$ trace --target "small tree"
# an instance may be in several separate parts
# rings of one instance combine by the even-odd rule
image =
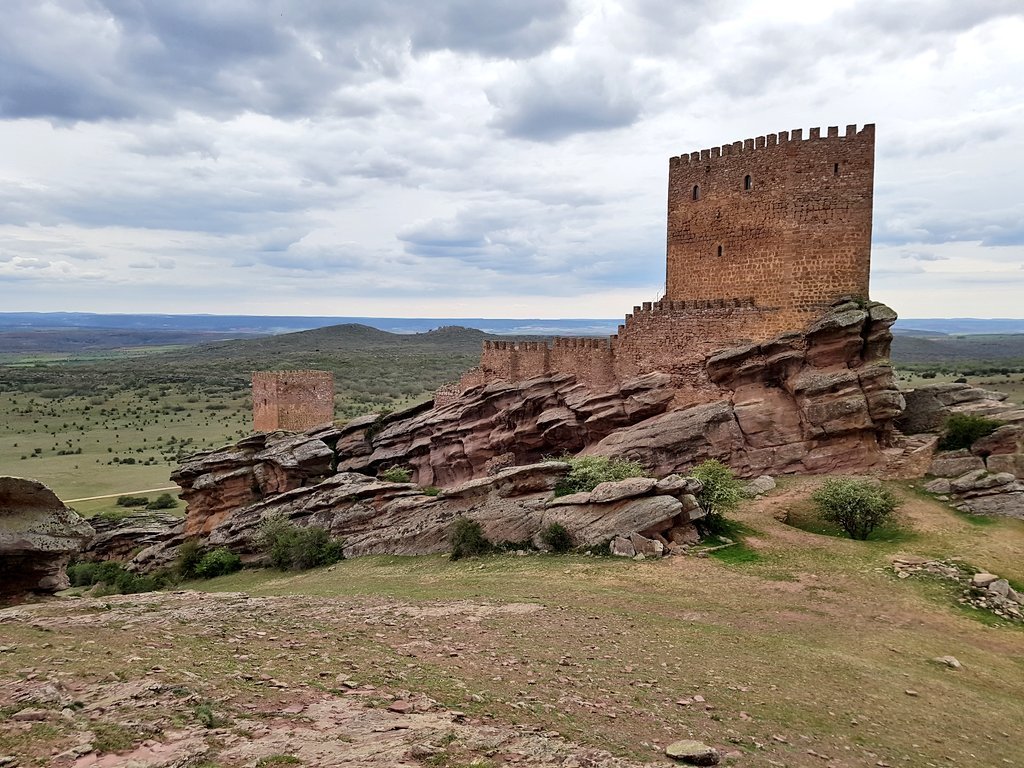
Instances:
[[[555,495],[560,496],[574,493],[591,491],[599,484],[605,482],[620,481],[628,478],[649,476],[645,467],[638,462],[599,456],[584,456],[564,459],[571,467],[569,473],[560,481],[556,488]]]
[[[564,553],[569,551],[574,545],[571,535],[564,525],[557,523],[552,523],[544,528],[540,533],[540,539],[549,549],[557,553]]]
[[[720,533],[726,528],[725,515],[735,510],[744,496],[741,483],[736,479],[731,469],[720,461],[709,459],[697,466],[691,474],[702,482],[702,489],[697,495],[698,501],[706,514],[701,526],[710,533]]]
[[[154,500],[145,505],[147,509],[152,510],[172,509],[177,507],[177,499],[168,493],[163,493]]]
[[[877,528],[890,520],[899,503],[889,491],[876,482],[847,478],[827,479],[812,497],[822,518],[839,526],[853,539],[864,540]]]
[[[1004,422],[979,416],[967,414],[951,414],[945,423],[942,437],[939,444],[939,450],[948,450],[969,449],[975,441],[994,432]]]
[[[454,561],[466,557],[486,554],[492,550],[492,545],[484,535],[480,523],[461,516],[454,520],[449,531],[449,542],[452,548],[450,560]]]

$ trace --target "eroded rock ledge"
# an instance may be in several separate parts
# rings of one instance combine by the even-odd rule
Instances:
[[[14,597],[33,592],[55,592],[69,586],[66,568],[71,556],[82,548],[93,536],[94,532],[91,526],[73,510],[65,506],[49,488],[34,480],[0,476],[0,599]]]
[[[429,554],[447,551],[449,526],[457,516],[480,522],[484,535],[494,543],[510,542],[541,547],[539,533],[551,523],[562,523],[578,547],[591,547],[605,544],[618,537],[635,540],[636,551],[649,556],[671,553],[699,540],[695,522],[705,516],[695,496],[702,488],[697,479],[672,476],[659,480],[640,478],[600,484],[591,492],[555,497],[555,488],[571,468],[564,462],[551,461],[500,470],[492,475],[428,493],[414,484],[389,482],[352,472],[340,472],[315,485],[293,489],[236,510],[211,528],[204,543],[211,547],[226,547],[254,563],[262,558],[255,544],[260,523],[267,515],[281,515],[301,526],[317,526],[328,530],[333,538],[343,540],[345,557],[373,554]],[[180,528],[177,535],[140,553],[133,562],[135,567],[146,571],[169,564],[184,536]]]

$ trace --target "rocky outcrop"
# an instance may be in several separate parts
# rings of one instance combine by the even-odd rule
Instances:
[[[705,372],[721,392],[718,401],[671,411],[616,431],[585,452],[640,460],[656,473],[682,471],[707,458],[726,461],[739,475],[750,476],[766,473],[811,473],[868,469],[885,465],[883,450],[891,440],[893,422],[904,405],[886,358],[890,341],[891,311],[878,304],[863,310],[853,303],[837,306],[804,334],[788,334],[766,343],[722,351],[708,359]]]
[[[124,562],[134,557],[139,551],[167,541],[174,537],[183,529],[184,521],[180,516],[157,512],[147,511],[116,518],[101,516],[93,517],[90,521],[96,535],[87,543],[77,560],[106,561],[110,560]]]
[[[338,442],[338,470],[373,473],[394,463],[412,467],[418,484],[446,486],[484,475],[496,462],[524,464],[562,453],[589,453],[641,460],[655,475],[684,471],[708,457],[726,461],[741,475],[859,470],[883,466],[893,423],[904,405],[887,360],[894,313],[883,305],[847,302],[835,306],[805,332],[788,334],[762,344],[736,347],[713,354],[699,372],[684,382],[677,373],[653,372],[598,392],[587,388],[568,375],[554,375],[517,382],[500,382],[470,390],[452,402],[412,413],[391,415],[385,423],[369,421],[347,431]]]
[[[335,454],[329,442],[339,437],[334,430],[316,430],[298,435],[284,432],[260,433],[250,436],[227,448],[199,453],[186,460],[170,476],[182,489],[180,496],[187,503],[186,536],[203,536],[235,510],[250,505],[267,497],[316,483],[332,472]]]
[[[936,452],[926,472],[935,478],[924,487],[931,492],[952,497],[952,503],[960,510],[976,514],[997,515],[1024,518],[1024,410],[1007,401],[1006,395],[961,384],[942,384],[918,389],[909,395],[906,418],[912,425],[933,424],[939,430],[951,414],[958,413],[980,414],[1003,424],[988,435],[977,440],[967,449]]]
[[[269,515],[282,515],[300,525],[315,525],[327,529],[334,538],[343,539],[346,557],[370,554],[429,554],[448,550],[447,533],[454,518],[465,517],[480,523],[485,536],[492,542],[529,542],[542,548],[539,532],[554,522],[565,526],[577,547],[602,545],[616,536],[637,533],[654,535],[675,530],[679,536],[693,529],[693,521],[703,516],[694,496],[701,484],[692,478],[675,483],[630,480],[603,484],[590,493],[554,498],[554,489],[570,468],[564,462],[545,462],[502,470],[493,475],[459,484],[431,495],[411,484],[385,482],[358,473],[342,472],[313,487],[297,489],[240,510],[211,531],[207,543],[254,557],[253,541],[261,521]]]
[[[564,374],[479,386],[448,402],[422,404],[403,412],[360,418],[345,425],[296,434],[258,434],[228,448],[192,456],[172,475],[189,507],[182,536],[210,536],[211,542],[238,543],[252,522],[272,507],[298,519],[314,518],[348,539],[352,553],[437,551],[443,526],[454,515],[471,514],[493,528],[490,534],[511,540],[533,535],[545,519],[575,524],[604,504],[593,531],[581,523],[576,533],[588,541],[606,533],[607,513],[618,500],[591,498],[574,508],[564,502],[542,510],[527,495],[511,506],[487,479],[515,477],[519,467],[564,454],[593,454],[640,461],[655,476],[681,474],[707,458],[724,460],[740,475],[884,470],[903,400],[887,362],[894,313],[882,304],[839,303],[803,332],[787,334],[766,342],[720,350],[694,369],[651,372],[597,391]],[[637,517],[628,533],[637,533],[684,513],[668,494],[656,490],[647,495],[664,499],[627,504]],[[375,481],[371,477],[394,465],[409,467],[416,485],[444,487],[440,496],[425,497],[413,486]],[[502,500],[493,507],[467,501],[476,481],[485,482],[488,497]],[[670,526],[648,532],[665,546],[673,545]]]
[[[12,477],[0,477],[0,599],[14,597],[33,592],[54,592],[70,586],[65,570],[71,556],[82,548],[94,534],[90,525],[73,510],[65,506],[49,488],[36,481]]]
[[[896,421],[898,428],[906,434],[940,431],[950,415],[957,413],[989,417],[1010,423],[1024,423],[1024,409],[1009,402],[1006,394],[974,387],[964,383],[944,383],[920,387],[904,392],[906,406]]]
[[[539,533],[553,523],[563,524],[577,547],[602,546],[617,537],[638,534],[657,542],[662,554],[698,540],[695,522],[704,516],[695,496],[702,487],[694,478],[669,477],[659,481],[641,478],[601,484],[591,492],[555,497],[555,488],[571,468],[565,462],[548,462],[505,469],[488,476],[429,493],[412,484],[387,482],[358,473],[340,472],[316,485],[294,489],[237,510],[211,529],[204,543],[211,547],[227,547],[251,563],[261,559],[256,543],[260,525],[268,516],[283,516],[298,525],[323,527],[333,538],[343,540],[345,557],[373,554],[427,554],[448,551],[448,531],[455,518],[464,517],[478,522],[488,540],[544,548]],[[139,570],[150,570],[170,564],[181,539],[172,538],[139,554],[132,566]]]

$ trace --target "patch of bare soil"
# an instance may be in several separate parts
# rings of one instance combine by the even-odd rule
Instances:
[[[263,766],[298,764],[310,766],[402,766],[511,763],[608,768],[640,765],[566,740],[557,733],[529,727],[490,724],[445,707],[421,693],[357,682],[317,651],[302,655],[320,662],[316,677],[323,685],[286,682],[264,672],[267,666],[239,650],[244,638],[224,630],[232,620],[252,621],[263,615],[282,615],[293,607],[315,608],[318,620],[343,617],[373,626],[429,616],[475,623],[488,616],[523,616],[544,609],[536,604],[487,605],[462,601],[438,605],[382,605],[358,608],[290,598],[253,598],[235,593],[215,594],[180,592],[45,603],[0,611],[0,624],[7,628],[19,626],[50,634],[115,631],[124,642],[99,654],[110,659],[106,665],[97,665],[88,650],[79,658],[53,659],[55,669],[23,668],[0,689],[0,706],[7,717],[0,727],[3,765],[43,764],[60,768],[166,768],[192,766]],[[204,628],[222,637],[215,647],[181,667],[175,649],[191,646],[187,635]],[[255,629],[256,638],[265,637],[287,655],[299,655],[307,643]],[[145,658],[163,646],[171,653],[163,665],[149,665]],[[219,654],[239,662],[231,673],[216,659]],[[128,647],[145,638],[140,655],[126,654]],[[18,647],[7,647],[6,654],[17,655]],[[84,639],[83,647],[98,641]]]

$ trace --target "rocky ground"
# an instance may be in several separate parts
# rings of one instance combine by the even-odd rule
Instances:
[[[904,494],[900,540],[856,542],[812,534],[777,522],[780,509],[805,502],[809,486],[793,480],[740,510],[747,545],[721,549],[712,556],[643,561],[575,556],[503,556],[450,563],[442,557],[362,558],[299,576],[252,570],[201,585],[206,591],[47,601],[0,610],[0,765],[90,766],[423,765],[626,765],[666,762],[665,746],[690,737],[715,747],[724,760],[747,766],[998,766],[1024,763],[1018,725],[1024,720],[1024,629],[956,602],[957,592],[938,580],[896,577],[891,564],[896,556],[936,560],[954,556],[1020,584],[1024,523],[1010,519],[981,524],[909,488]],[[935,660],[953,656],[960,667]]]

